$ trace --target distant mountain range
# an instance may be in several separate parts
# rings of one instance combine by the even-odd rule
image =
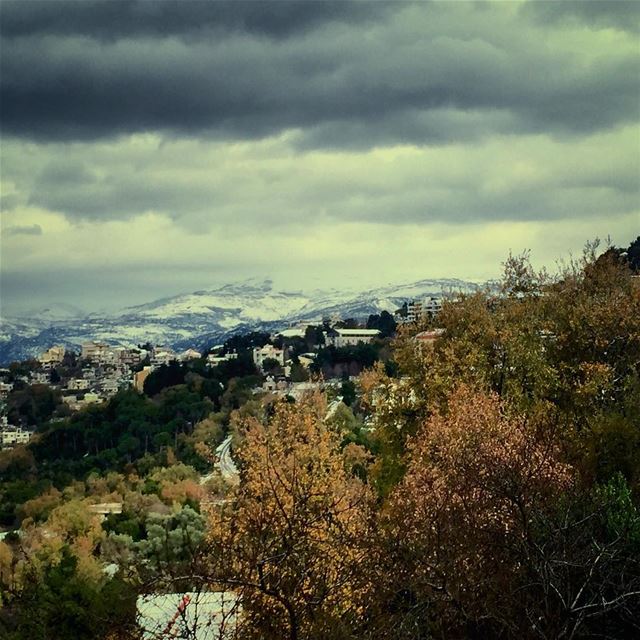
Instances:
[[[259,282],[252,280],[228,285],[215,289],[179,295],[128,308],[110,315],[86,314],[70,305],[55,304],[19,317],[2,318],[0,326],[0,364],[38,355],[53,344],[60,344],[76,351],[84,341],[97,340],[120,345],[133,345],[149,342],[179,349],[190,347],[201,349],[223,341],[232,334],[253,330],[272,330],[285,327],[296,321],[319,319],[336,314],[342,317],[364,318],[384,310],[393,312],[406,301],[460,291],[470,292],[478,288],[479,284],[455,279],[420,280],[406,285],[389,285],[365,291],[345,290],[318,290],[304,293],[275,290],[270,279]]]

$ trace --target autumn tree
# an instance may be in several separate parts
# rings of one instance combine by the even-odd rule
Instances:
[[[373,497],[367,487],[347,470],[347,461],[340,451],[338,437],[322,423],[327,408],[323,397],[313,395],[294,405],[284,402],[278,403],[268,424],[251,417],[244,422],[245,439],[237,454],[242,480],[232,502],[212,511],[210,531],[210,578],[215,584],[238,591],[243,610],[242,638],[345,638],[364,623],[364,603],[370,588],[366,567],[370,557],[367,541],[371,534]]]
[[[608,252],[598,256],[595,244],[589,245],[581,259],[572,261],[554,276],[533,270],[527,256],[510,256],[498,291],[487,290],[446,300],[437,320],[443,335],[426,345],[415,339],[415,331],[405,329],[396,342],[395,358],[400,368],[400,381],[377,372],[378,385],[372,385],[376,437],[381,441],[384,452],[392,442],[392,454],[381,460],[397,466],[407,439],[434,411],[446,409],[449,393],[460,381],[491,390],[526,415],[546,403],[552,403],[565,432],[563,444],[575,466],[603,481],[621,470],[634,486],[638,483],[640,416],[640,287],[626,265]],[[372,397],[365,393],[365,402]]]
[[[517,616],[511,608],[514,601],[509,595],[519,587],[519,557],[521,541],[530,539],[534,515],[549,509],[558,495],[572,487],[572,469],[559,460],[546,415],[542,414],[528,419],[512,413],[496,396],[463,385],[456,388],[449,398],[448,411],[435,413],[410,441],[407,473],[390,497],[382,519],[387,538],[387,556],[391,563],[385,599],[397,613],[389,619],[390,628],[405,630],[398,637],[428,637],[424,635],[410,636],[410,629],[418,629],[422,634],[439,629],[452,638],[476,637],[483,633],[495,638],[507,630]]]

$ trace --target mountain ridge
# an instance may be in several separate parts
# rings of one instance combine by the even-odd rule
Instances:
[[[334,314],[362,318],[384,310],[392,312],[407,300],[430,296],[441,296],[454,291],[470,292],[479,288],[482,284],[453,278],[443,279],[427,279],[401,284],[390,284],[363,290],[316,289],[309,292],[274,290],[273,281],[267,278],[230,283],[217,288],[175,295],[124,308],[112,314],[84,314],[72,305],[52,304],[28,317],[16,316],[2,318],[0,334],[0,364],[33,357],[54,344],[61,344],[73,350],[88,340],[99,340],[113,344],[129,345],[147,342],[181,348],[192,346],[201,348],[223,340],[235,333],[252,330],[273,330],[296,321],[314,320]]]

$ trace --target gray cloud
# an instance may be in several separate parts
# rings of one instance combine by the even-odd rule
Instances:
[[[570,23],[581,23],[596,27],[611,27],[623,30],[640,31],[640,10],[637,0],[573,0],[551,1],[529,0],[522,8],[523,13],[536,19],[545,24]]]
[[[79,34],[108,41],[124,37],[190,36],[205,35],[218,31],[244,32],[278,38],[320,27],[325,24],[337,22],[352,23],[365,22],[374,19],[392,8],[392,3],[383,1],[371,3],[336,0],[311,1],[307,0],[281,0],[269,3],[259,0],[191,0],[187,2],[175,0],[69,0],[28,0],[3,0],[0,32],[4,38],[38,35],[70,35]]]
[[[111,168],[106,171],[90,171],[83,165],[76,161],[68,163],[56,161],[52,164],[48,164],[36,178],[30,188],[29,205],[64,213],[69,219],[97,220],[129,218],[150,211],[161,212],[176,218],[195,211],[212,210],[224,202],[224,196],[216,194],[216,186],[210,182],[195,184],[176,175],[171,177],[154,175],[152,170],[137,169],[127,162],[121,169]]]
[[[7,227],[2,231],[3,235],[10,236],[22,235],[35,236],[42,235],[42,230],[41,226],[37,224],[31,225],[19,226],[13,226]]]
[[[384,3],[384,12],[373,11],[369,21],[363,21],[363,11],[378,3],[270,3],[255,14],[243,3],[231,3],[214,10],[219,3],[184,3],[115,3],[101,3],[95,17],[74,3],[66,11],[77,19],[64,22],[37,4],[35,9],[9,6],[16,15],[25,10],[31,19],[9,19],[1,63],[2,125],[7,133],[29,138],[51,140],[92,139],[146,131],[160,131],[176,135],[205,135],[225,139],[255,139],[299,128],[301,146],[362,147],[408,141],[436,144],[497,133],[549,132],[554,135],[578,135],[638,119],[638,67],[640,55],[636,50],[606,51],[589,61],[561,46],[540,46],[537,39],[545,36],[523,10],[512,15],[499,6]],[[143,15],[125,28],[103,27],[112,38],[101,40],[100,11],[108,12],[119,25],[128,11]],[[198,37],[191,31],[210,23],[216,25],[216,36]],[[197,10],[216,13],[217,19],[196,21]],[[166,18],[184,12],[183,20]]]
[[[3,163],[8,169],[5,176],[16,188],[17,199],[41,210],[59,212],[72,221],[102,221],[134,218],[150,211],[165,215],[184,228],[197,232],[223,225],[236,229],[250,228],[279,229],[321,220],[405,224],[442,222],[464,224],[475,221],[585,219],[606,215],[624,215],[635,210],[640,196],[640,162],[633,128],[578,140],[555,141],[545,136],[515,137],[504,135],[489,142],[418,148],[412,146],[399,151],[291,151],[291,138],[239,145],[188,140],[166,140],[153,136],[98,145],[89,143],[35,145],[29,172],[20,167],[24,155],[20,141],[5,145]]]

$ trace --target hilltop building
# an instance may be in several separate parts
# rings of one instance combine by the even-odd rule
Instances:
[[[327,345],[332,345],[336,347],[341,347],[359,344],[360,343],[369,343],[381,334],[378,329],[343,329],[335,328],[326,334],[325,341]]]
[[[39,356],[38,360],[44,368],[48,368],[60,363],[63,361],[66,351],[65,347],[61,346],[53,346]]]
[[[84,359],[99,362],[105,362],[110,359],[111,353],[111,349],[109,345],[105,343],[93,341],[81,344],[81,357]]]
[[[276,347],[270,344],[267,344],[262,347],[257,347],[253,348],[253,363],[262,371],[264,361],[268,359],[276,360],[284,368],[285,359],[284,350]]]
[[[407,304],[407,311],[406,316],[396,312],[396,321],[401,324],[405,324],[418,323],[429,318],[433,318],[442,308],[442,299],[435,297],[429,297],[422,300],[413,301]]]

